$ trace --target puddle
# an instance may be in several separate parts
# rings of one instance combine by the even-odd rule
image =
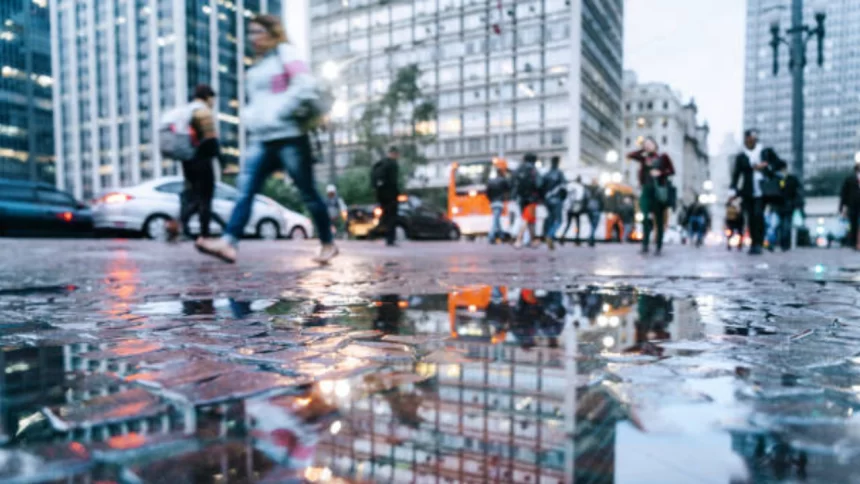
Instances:
[[[763,321],[726,326],[714,298],[674,298],[626,287],[591,286],[563,292],[511,287],[469,286],[441,294],[385,294],[369,298],[324,298],[318,301],[224,298],[151,300],[132,306],[120,317],[73,332],[48,324],[0,334],[5,382],[0,395],[0,479],[42,482],[73,479],[112,482],[330,482],[338,476],[360,482],[642,482],[642,476],[654,476],[653,482],[742,482],[762,476],[775,481],[805,478],[810,482],[836,482],[857,456],[851,435],[810,429],[805,415],[837,421],[852,416],[857,397],[846,395],[834,411],[834,398],[818,391],[805,405],[786,406],[782,400],[806,399],[804,375],[772,376],[765,363],[743,364],[720,352],[744,351],[746,342],[734,347],[723,338],[787,338],[766,331]]]

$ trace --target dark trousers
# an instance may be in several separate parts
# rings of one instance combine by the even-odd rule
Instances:
[[[184,235],[191,238],[188,221],[197,212],[200,224],[200,236],[207,238],[210,234],[210,223],[213,217],[212,206],[212,200],[214,195],[215,183],[213,164],[211,160],[192,159],[182,163],[183,174],[185,181],[185,188],[180,196],[180,219]],[[224,222],[217,214],[213,216],[223,230],[225,226]]]
[[[581,219],[582,213],[571,212],[569,211],[566,215],[567,217],[566,224],[561,236],[562,239],[566,238],[566,236],[574,220],[576,224],[576,235],[575,239],[577,244],[580,243],[580,238],[581,234],[580,230],[581,224]]]
[[[655,246],[658,251],[662,250],[664,236],[666,207],[661,204],[656,202],[652,202],[650,213],[646,213],[643,225],[643,237],[642,242],[644,251],[648,249],[652,232],[655,231]]]
[[[766,226],[764,213],[765,207],[765,203],[763,199],[759,198],[757,199],[746,199],[743,203],[743,208],[748,227],[753,248],[759,248],[763,247]]]
[[[854,248],[858,248],[858,230],[860,230],[860,208],[857,208],[848,210],[849,226],[849,232],[847,235],[847,239],[845,244],[849,247]]]
[[[780,219],[778,229],[779,242],[782,250],[787,251],[791,249],[792,227],[793,212],[782,211],[779,215]]]
[[[395,199],[394,201],[380,201],[380,205],[382,210],[382,215],[379,223],[384,227],[385,233],[385,240],[388,245],[393,245],[396,240],[397,219],[398,209],[398,203]]]

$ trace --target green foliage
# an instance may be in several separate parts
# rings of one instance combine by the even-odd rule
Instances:
[[[370,175],[370,169],[363,167],[354,167],[341,174],[336,182],[339,196],[342,197],[347,205],[365,205],[374,203],[375,199],[375,194],[371,186]]]
[[[844,180],[851,172],[848,170],[834,170],[819,171],[815,176],[809,177],[806,181],[806,196],[835,196],[839,195]]]
[[[355,127],[360,149],[353,152],[352,166],[370,167],[377,160],[383,157],[388,146],[395,145],[399,147],[401,154],[400,162],[401,174],[405,180],[410,177],[414,168],[427,162],[422,148],[436,139],[426,127],[437,119],[437,107],[435,101],[425,98],[420,85],[421,70],[415,63],[398,70],[381,99],[366,104],[364,110]],[[380,128],[387,125],[387,132],[381,133]]]

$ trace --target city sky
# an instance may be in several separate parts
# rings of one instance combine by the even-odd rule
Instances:
[[[711,128],[709,143],[711,155],[718,149],[726,135],[732,133],[737,137],[742,130],[746,1],[740,0],[625,0],[624,67],[636,71],[640,82],[664,82],[681,91],[685,103],[693,96],[699,107],[699,119],[708,121]]]

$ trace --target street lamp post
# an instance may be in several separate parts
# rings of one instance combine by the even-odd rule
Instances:
[[[792,135],[793,171],[800,180],[804,180],[804,71],[806,64],[806,49],[808,41],[815,36],[817,40],[817,64],[821,67],[824,62],[824,49],[823,42],[825,35],[825,28],[824,24],[826,15],[823,11],[816,11],[815,16],[816,27],[811,27],[803,23],[803,0],[792,0],[791,11],[791,27],[785,32],[786,36],[782,36],[778,20],[773,21],[770,28],[772,39],[770,43],[773,50],[773,75],[777,76],[779,69],[779,50],[780,44],[786,44],[790,49],[790,61],[789,66],[792,73],[793,82],[792,87]]]

